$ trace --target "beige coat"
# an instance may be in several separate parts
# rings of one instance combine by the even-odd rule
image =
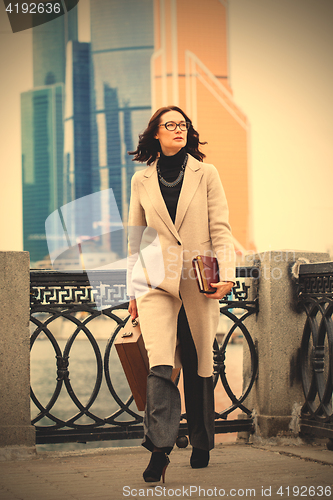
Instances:
[[[151,366],[162,365],[179,365],[175,355],[177,338],[177,317],[181,304],[180,295],[184,305],[198,356],[198,375],[205,377],[211,376],[213,367],[212,347],[219,320],[219,300],[209,299],[203,294],[199,293],[192,266],[192,259],[198,255],[217,255],[221,281],[235,281],[235,255],[229,223],[227,202],[218,172],[213,165],[200,162],[189,155],[177,208],[175,224],[171,220],[160,190],[156,168],[156,162],[145,169],[136,173],[132,179],[129,219],[129,229],[141,227],[146,230],[131,229],[136,236],[129,239],[128,295],[136,296],[140,323]],[[141,255],[138,260],[139,245]]]

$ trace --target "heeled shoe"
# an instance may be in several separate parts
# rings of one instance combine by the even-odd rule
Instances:
[[[192,468],[203,468],[208,466],[210,455],[208,450],[204,450],[197,448],[193,447],[191,456],[190,460],[190,464]]]
[[[166,469],[170,462],[169,458],[167,454],[163,452],[152,452],[149,464],[143,473],[143,477],[146,482],[156,482],[160,481],[162,475],[162,482],[165,483],[165,475]]]

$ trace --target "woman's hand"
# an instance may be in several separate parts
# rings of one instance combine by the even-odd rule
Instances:
[[[138,312],[137,308],[136,299],[131,299],[129,302],[128,312],[130,313],[132,320],[136,319],[138,316]]]
[[[213,287],[216,288],[216,292],[211,294],[204,294],[207,298],[216,299],[220,300],[221,299],[230,292],[232,288],[234,285],[234,283],[230,281],[226,281],[228,282],[223,282],[213,283],[209,284]]]

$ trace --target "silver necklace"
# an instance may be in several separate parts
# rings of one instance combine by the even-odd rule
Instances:
[[[175,186],[180,183],[184,175],[184,171],[187,163],[188,158],[188,154],[186,154],[179,174],[177,178],[173,182],[169,182],[164,179],[161,174],[159,164],[159,160],[157,163],[157,171],[160,182],[165,186],[170,188]]]

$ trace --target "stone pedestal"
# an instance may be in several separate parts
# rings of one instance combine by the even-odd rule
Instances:
[[[258,355],[258,372],[256,381],[245,403],[248,408],[253,408],[256,416],[256,435],[266,438],[290,433],[290,425],[293,413],[300,408],[304,401],[300,369],[300,349],[303,330],[306,317],[305,313],[296,308],[296,284],[291,278],[291,265],[300,258],[307,259],[311,262],[329,261],[329,255],[324,253],[317,253],[293,251],[271,251],[254,255],[248,261],[248,265],[258,265],[260,269],[259,290],[259,313],[250,317],[246,323],[248,328],[257,347]],[[247,380],[249,372],[249,360],[245,353],[244,358],[244,384]]]
[[[15,447],[17,455],[17,447],[30,448],[35,448],[35,431],[30,421],[30,364],[29,331],[30,306],[29,301],[30,287],[29,252],[0,252],[0,382],[0,455],[8,456],[9,449],[4,451],[4,447]]]

